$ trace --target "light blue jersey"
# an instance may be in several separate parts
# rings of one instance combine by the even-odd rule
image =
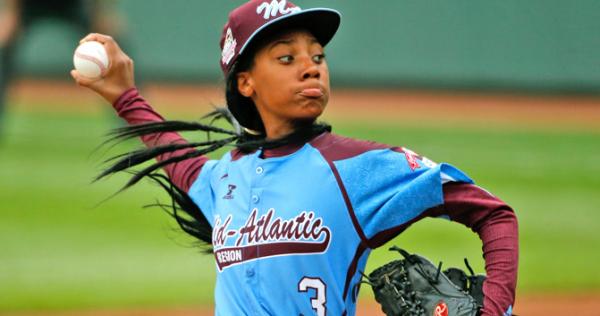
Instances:
[[[188,193],[201,209],[213,228],[213,243],[217,272],[217,282],[215,291],[216,315],[354,315],[356,304],[355,290],[371,249],[385,243],[426,210],[443,203],[442,184],[449,181],[472,182],[462,172],[447,164],[436,164],[405,149],[349,139],[326,132],[294,152],[279,157],[261,158],[261,151],[245,155],[233,152],[228,153],[220,160],[206,163]]]

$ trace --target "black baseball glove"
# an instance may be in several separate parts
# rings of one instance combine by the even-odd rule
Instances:
[[[441,272],[441,261],[437,268],[430,261],[423,257],[415,254],[411,254],[397,247],[393,247],[389,250],[396,250],[403,255],[404,259],[392,261],[374,270],[364,281],[372,286],[376,300],[381,304],[383,312],[388,316],[474,316],[478,315],[483,303],[483,295],[482,286],[486,276],[474,274],[466,259],[465,263],[471,275],[467,275],[463,270],[456,268],[450,268]]]

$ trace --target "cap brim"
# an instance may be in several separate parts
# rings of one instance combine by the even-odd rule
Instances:
[[[272,34],[283,30],[300,29],[306,29],[313,34],[319,43],[323,46],[327,45],[336,33],[341,21],[341,14],[335,10],[327,8],[312,8],[300,11],[281,16],[266,23],[256,30],[248,39],[244,45],[240,50],[239,55],[240,55],[259,38],[261,38],[266,34]]]

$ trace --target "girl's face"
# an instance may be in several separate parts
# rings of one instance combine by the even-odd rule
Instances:
[[[239,73],[237,80],[239,92],[244,96],[252,99],[257,108],[267,132],[267,137],[276,138],[292,132],[297,123],[312,122],[322,113],[328,101],[330,92],[328,67],[325,58],[323,48],[312,34],[306,31],[292,31],[276,37],[270,42],[257,51],[251,68],[247,71]]]

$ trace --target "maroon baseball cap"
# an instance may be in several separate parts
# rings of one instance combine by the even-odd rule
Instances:
[[[341,16],[338,11],[326,8],[319,8],[303,9],[286,0],[251,0],[230,12],[228,21],[224,27],[220,42],[221,53],[220,65],[226,77],[235,63],[252,42],[266,33],[281,30],[300,28],[305,29],[312,33],[320,44],[324,46],[329,42],[336,32],[340,24]]]

